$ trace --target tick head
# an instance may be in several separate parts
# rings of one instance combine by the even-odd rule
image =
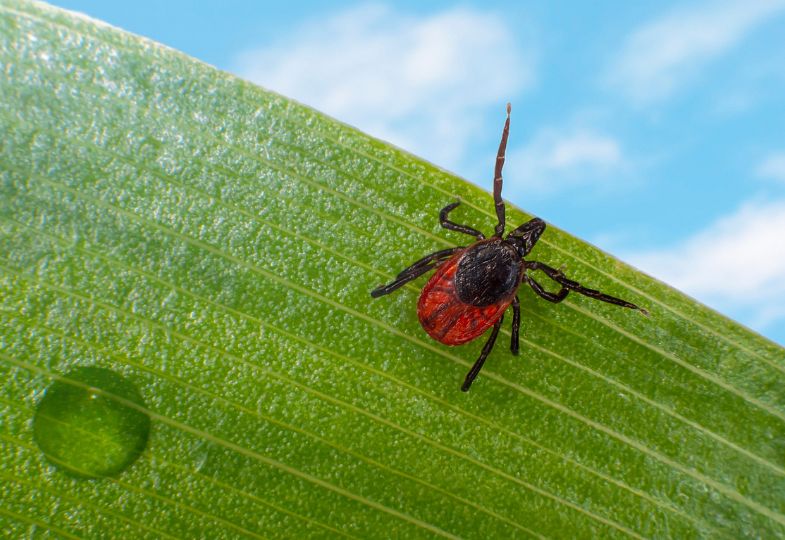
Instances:
[[[535,218],[523,224],[513,231],[507,236],[506,241],[513,245],[516,249],[521,257],[528,255],[546,228],[545,222],[539,218]]]

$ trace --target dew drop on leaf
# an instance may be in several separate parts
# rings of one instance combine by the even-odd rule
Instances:
[[[150,417],[131,404],[145,407],[141,395],[130,381],[109,369],[94,367],[80,367],[71,371],[48,387],[37,407],[33,423],[34,439],[39,447],[50,461],[66,472],[81,478],[92,478],[119,474],[137,459],[146,446],[150,429]]]

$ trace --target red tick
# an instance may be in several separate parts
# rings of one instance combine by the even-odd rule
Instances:
[[[418,301],[418,317],[423,328],[433,339],[450,346],[460,345],[478,337],[493,326],[491,334],[480,355],[468,373],[461,388],[464,392],[469,390],[495,343],[506,310],[512,305],[513,311],[511,342],[511,352],[517,356],[519,349],[520,308],[517,292],[521,283],[526,282],[539,296],[553,303],[559,303],[572,291],[601,301],[637,310],[648,316],[647,311],[627,301],[584,287],[577,282],[569,279],[561,271],[540,262],[524,260],[546,228],[545,222],[538,218],[534,218],[518,227],[503,238],[505,227],[505,206],[501,196],[502,188],[502,171],[509,132],[511,105],[507,104],[507,115],[496,160],[493,195],[498,221],[493,236],[486,239],[482,233],[474,228],[449,221],[448,216],[461,202],[454,202],[440,210],[440,223],[444,228],[473,236],[478,240],[469,246],[446,249],[427,255],[399,273],[392,283],[374,289],[370,295],[375,298],[388,294],[432,269],[438,269],[424,287]],[[556,294],[545,290],[528,272],[538,270],[561,286]]]

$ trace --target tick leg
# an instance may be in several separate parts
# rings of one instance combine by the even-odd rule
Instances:
[[[524,274],[524,279],[538,295],[547,300],[554,303],[559,303],[566,297],[569,292],[569,289],[563,286],[558,293],[552,293],[547,291],[536,281],[529,275]]]
[[[399,273],[394,281],[387,285],[379,286],[371,292],[371,296],[375,298],[388,294],[394,291],[423,274],[434,268],[447,259],[463,247],[456,247],[443,250],[427,255]]]
[[[539,262],[535,261],[526,262],[527,268],[533,270],[541,270],[553,280],[562,285],[563,289],[567,289],[597,300],[628,308],[637,310],[648,316],[648,311],[632,303],[603,293],[599,291],[582,286],[577,282],[566,277],[561,271]]]
[[[502,177],[502,171],[505,160],[505,155],[509,132],[511,106],[508,102],[507,107],[507,115],[500,144],[497,154],[494,177],[494,199],[495,207],[498,219],[498,223],[496,226],[494,236],[501,238],[505,228],[505,206],[501,196],[503,180]]]
[[[454,223],[454,222],[448,220],[448,214],[458,206],[460,205],[460,201],[457,201],[445,207],[440,211],[439,217],[441,226],[449,230],[460,232],[473,236],[480,240],[484,239],[486,237],[481,232],[471,227]]]
[[[475,378],[477,377],[494,345],[501,325],[503,320],[503,315],[494,325],[491,335],[485,344],[479,357],[468,373],[461,388],[462,392],[467,392],[470,388]]]
[[[520,305],[518,296],[516,295],[512,301],[513,315],[511,337],[511,344],[510,349],[513,355],[519,355],[519,340],[520,318]]]

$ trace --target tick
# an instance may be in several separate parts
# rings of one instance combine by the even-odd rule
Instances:
[[[430,270],[437,270],[423,288],[418,301],[417,313],[420,323],[430,337],[449,346],[460,345],[476,339],[492,327],[492,331],[478,358],[466,376],[461,391],[468,391],[484,364],[496,341],[506,310],[512,306],[511,352],[516,356],[519,352],[520,304],[517,294],[519,286],[525,281],[537,295],[553,303],[562,302],[571,291],[602,301],[648,314],[646,310],[632,303],[583,286],[565,276],[562,271],[537,261],[525,260],[546,228],[544,220],[534,218],[521,225],[504,237],[505,223],[505,206],[501,196],[503,180],[502,174],[509,131],[511,107],[508,103],[506,118],[496,160],[493,189],[493,195],[498,222],[491,237],[487,238],[479,231],[471,227],[454,223],[448,219],[450,212],[459,206],[460,201],[449,204],[439,212],[441,227],[473,236],[477,241],[467,247],[460,246],[431,253],[400,272],[392,283],[375,288],[370,295],[375,298],[391,293]],[[539,270],[560,286],[560,290],[554,293],[547,290],[529,274]]]

